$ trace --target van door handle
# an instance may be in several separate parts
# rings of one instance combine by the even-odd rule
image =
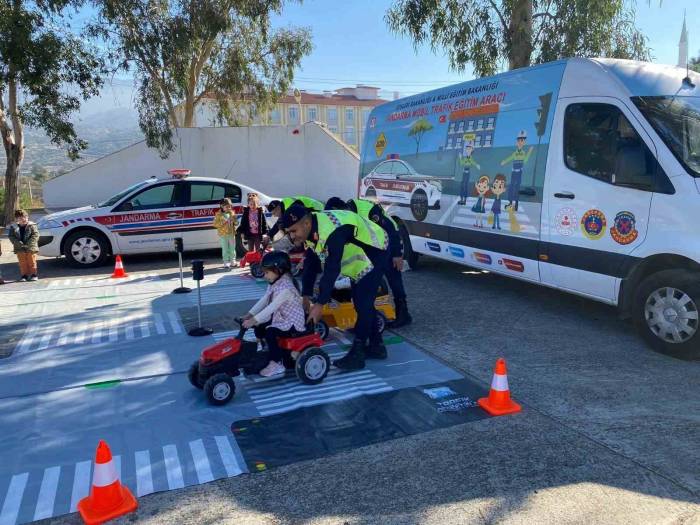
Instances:
[[[561,192],[559,193],[555,193],[554,196],[555,198],[566,199],[574,199],[576,195],[570,192]]]

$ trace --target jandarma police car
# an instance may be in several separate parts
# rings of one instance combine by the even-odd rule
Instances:
[[[214,215],[222,198],[227,197],[233,202],[235,211],[240,214],[249,194],[256,192],[262,205],[266,205],[270,198],[246,186],[222,179],[198,177],[188,177],[190,170],[170,170],[167,178],[152,178],[137,183],[99,204],[47,215],[39,221],[40,237],[39,243],[41,255],[58,257],[64,255],[69,264],[78,267],[89,267],[101,265],[109,255],[172,251],[174,238],[181,237],[186,250],[212,249],[219,246],[217,234],[212,225]]]

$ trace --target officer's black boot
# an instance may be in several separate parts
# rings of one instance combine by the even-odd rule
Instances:
[[[389,328],[393,329],[402,327],[408,325],[412,323],[412,318],[408,311],[406,299],[396,299],[395,303],[396,305],[396,319],[388,324]]]
[[[383,342],[381,334],[377,334],[377,335],[370,338],[370,342],[365,351],[365,355],[367,359],[387,359],[387,350]]]
[[[343,357],[333,362],[333,365],[342,370],[354,370],[363,369],[365,366],[365,342],[359,339],[355,339],[348,353]]]

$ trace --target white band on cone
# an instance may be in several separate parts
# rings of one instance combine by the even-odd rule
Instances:
[[[507,375],[494,374],[491,385],[491,389],[498,391],[508,391],[509,389]]]
[[[108,486],[118,480],[117,474],[114,462],[115,461],[111,460],[107,463],[96,463],[95,465],[93,477],[93,485],[97,487],[103,487]]]

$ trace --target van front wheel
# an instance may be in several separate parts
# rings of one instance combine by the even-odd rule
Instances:
[[[666,270],[650,275],[639,285],[635,300],[635,323],[639,332],[649,345],[657,351],[678,358],[688,360],[700,359],[700,273],[685,270]]]

